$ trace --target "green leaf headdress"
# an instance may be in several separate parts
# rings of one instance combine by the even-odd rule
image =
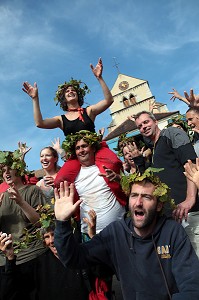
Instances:
[[[82,130],[74,134],[67,135],[65,139],[62,144],[62,148],[64,149],[66,153],[66,157],[68,158],[72,156],[75,156],[75,147],[76,143],[82,139],[87,143],[90,145],[91,145],[95,146],[96,150],[100,148],[100,144],[102,137],[103,136],[99,135],[96,133],[91,132],[87,130]]]
[[[12,169],[17,171],[16,175],[18,176],[22,176],[29,173],[27,169],[26,168],[26,164],[23,159],[23,155],[20,151],[19,149],[18,149],[13,152],[9,151],[0,151],[0,177],[1,181],[3,179],[2,176],[3,176],[2,167],[7,166]]]
[[[186,117],[183,115],[180,114],[168,120],[168,125],[166,126],[167,128],[173,125],[174,124],[180,125],[185,132],[188,133],[188,132],[191,128],[188,125],[187,120],[186,122]]]
[[[60,108],[66,111],[68,107],[67,108],[67,104],[65,100],[65,91],[69,86],[73,86],[77,92],[78,96],[78,100],[80,107],[82,106],[84,102],[84,98],[86,94],[90,93],[90,90],[86,84],[80,80],[76,80],[72,78],[71,79],[71,80],[62,84],[58,85],[58,88],[56,92],[56,95],[54,99],[57,103],[56,105],[60,104]]]
[[[170,193],[170,189],[165,183],[161,182],[160,178],[154,174],[164,170],[163,168],[151,168],[151,167],[146,169],[144,173],[140,174],[141,173],[134,173],[127,176],[126,175],[122,175],[121,182],[122,187],[125,193],[128,195],[130,194],[130,188],[132,184],[136,182],[140,182],[144,180],[147,180],[151,182],[156,187],[154,192],[153,195],[159,198],[158,199],[158,200],[164,203],[169,203],[171,208],[173,209],[175,208],[175,204],[173,199],[171,198]]]

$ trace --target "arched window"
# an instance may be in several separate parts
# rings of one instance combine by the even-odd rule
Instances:
[[[129,107],[129,100],[125,97],[123,97],[123,102],[125,107]]]
[[[136,104],[136,97],[132,94],[131,95],[130,93],[129,98],[131,104]]]

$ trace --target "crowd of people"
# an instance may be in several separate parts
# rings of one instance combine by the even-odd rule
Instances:
[[[43,171],[42,177],[38,178],[26,170],[25,155],[31,149],[20,142],[16,151],[0,151],[0,176],[3,182],[1,186],[0,205],[0,300],[17,300],[68,299],[91,300],[103,299],[111,300],[118,299],[113,290],[113,278],[117,277],[122,293],[123,299],[164,300],[171,299],[178,300],[199,299],[199,202],[198,198],[199,180],[199,153],[198,149],[199,139],[199,106],[198,97],[192,90],[183,97],[173,88],[171,100],[179,99],[189,105],[186,117],[173,119],[165,129],[161,130],[155,117],[152,112],[154,106],[129,117],[136,125],[143,137],[142,142],[124,134],[119,137],[117,150],[117,154],[110,150],[103,138],[102,130],[98,135],[95,131],[95,118],[113,104],[113,97],[102,76],[103,66],[101,57],[96,66],[90,66],[102,89],[105,99],[84,108],[84,96],[91,91],[84,82],[73,79],[58,86],[55,99],[65,114],[44,120],[40,108],[37,83],[24,82],[22,90],[32,98],[34,119],[37,127],[47,129],[59,128],[65,133],[65,139],[61,146],[59,138],[40,151],[40,160]],[[59,157],[65,161],[61,169],[58,164]],[[195,135],[188,135],[191,130]]]

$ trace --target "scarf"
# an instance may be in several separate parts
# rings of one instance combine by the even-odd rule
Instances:
[[[79,107],[80,108],[72,108],[68,109],[69,113],[71,111],[78,111],[79,115],[79,121],[80,119],[83,123],[84,121],[83,116],[82,116],[84,111],[83,108]]]

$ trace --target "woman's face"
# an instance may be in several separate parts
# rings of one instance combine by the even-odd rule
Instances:
[[[56,169],[57,157],[54,157],[53,154],[50,149],[46,148],[42,150],[40,154],[40,161],[43,169],[48,171],[51,170]]]
[[[137,156],[138,156],[137,148],[136,150],[133,146],[129,147],[130,146],[125,146],[123,149],[123,156],[126,161],[131,165],[135,165],[134,164],[133,158]]]
[[[73,101],[78,101],[78,96],[77,92],[73,86],[68,86],[66,90],[65,91],[65,99],[68,104],[68,102],[70,103],[71,101],[75,102]]]

